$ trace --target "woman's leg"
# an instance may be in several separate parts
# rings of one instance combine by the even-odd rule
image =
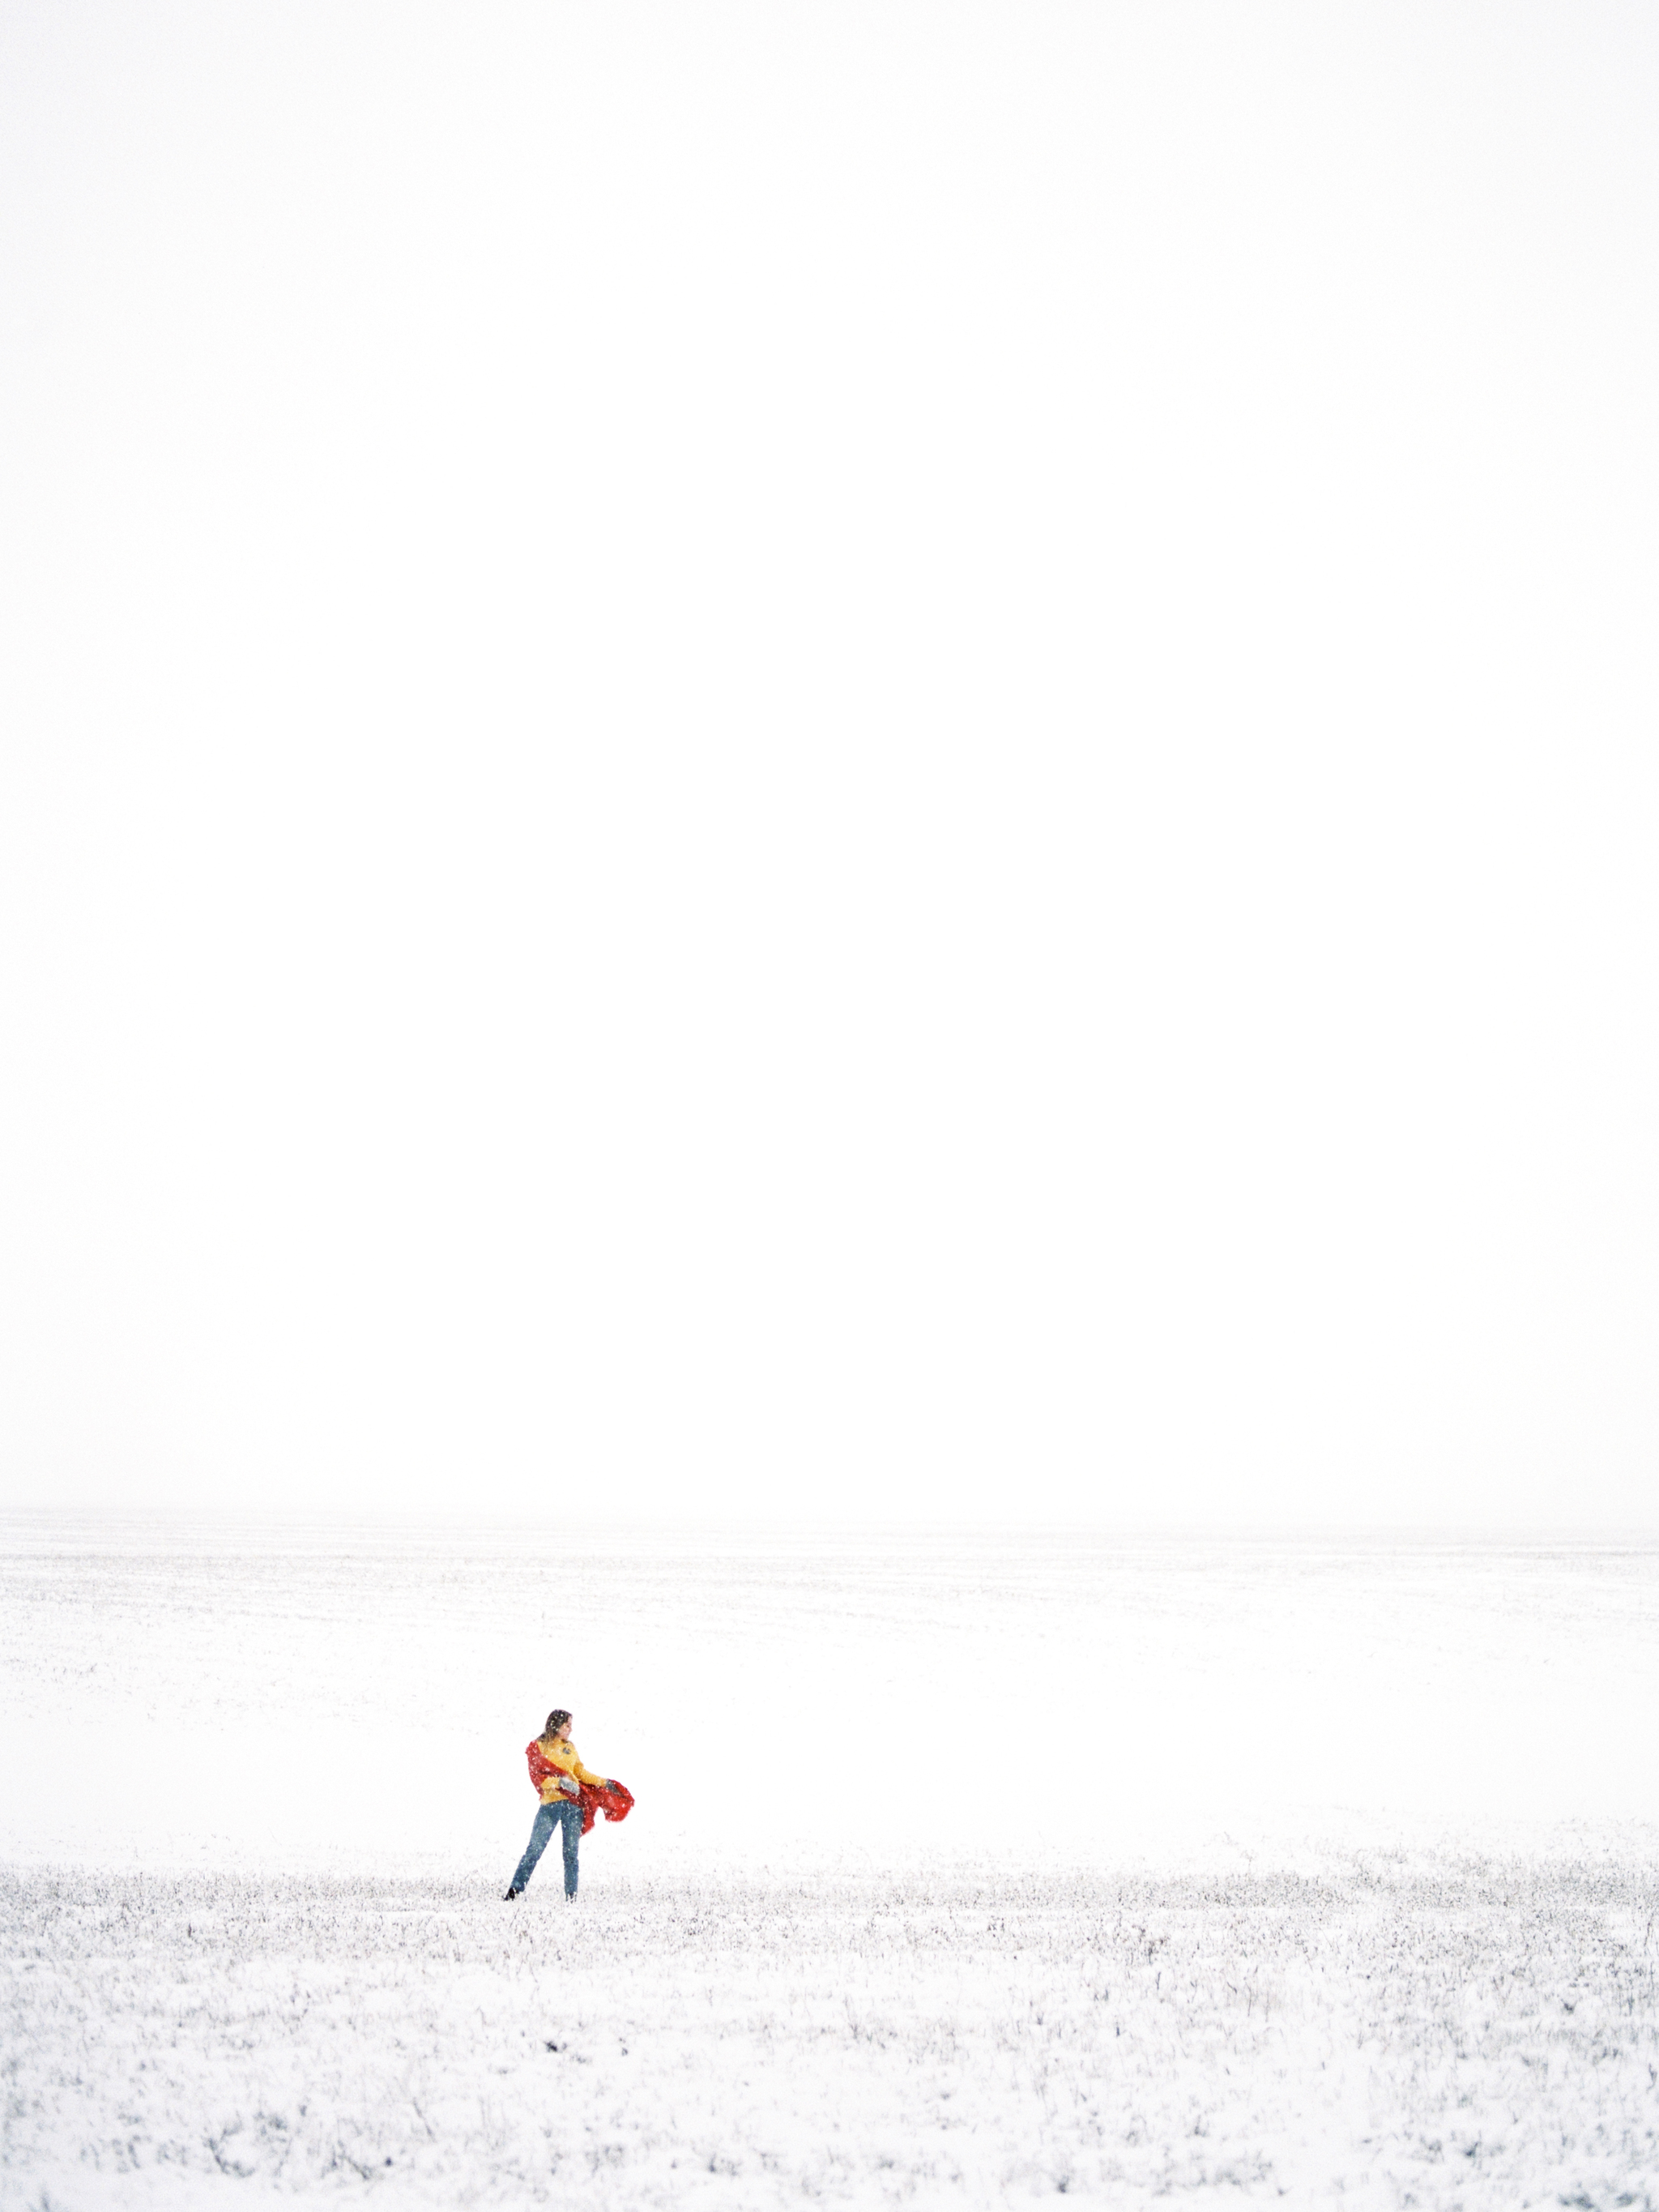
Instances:
[[[521,1891],[528,1882],[550,1839],[555,1825],[559,1818],[561,1808],[551,1803],[540,1806],[534,1820],[528,1844],[509,1886]],[[569,1863],[569,1845],[566,1844],[567,1866]]]
[[[580,1802],[567,1800],[558,1808],[563,1828],[563,1863],[565,1893],[568,1899],[575,1898],[578,1883],[578,1857],[581,1817]]]

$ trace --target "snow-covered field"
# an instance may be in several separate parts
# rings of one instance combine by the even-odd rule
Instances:
[[[230,2201],[296,2193],[418,2203],[952,2203],[1063,2192],[1132,2206],[1164,2196],[1452,2207],[1659,2203],[1658,1552],[1654,1547],[1133,1543],[1085,1537],[836,1539],[290,1530],[13,1517],[0,1527],[3,2201],[37,2208]],[[584,1756],[635,1790],[635,1816],[585,1844],[581,1900],[567,1910],[547,1868],[516,1907],[499,1899],[533,1809],[520,1749],[555,1700],[572,1706]]]

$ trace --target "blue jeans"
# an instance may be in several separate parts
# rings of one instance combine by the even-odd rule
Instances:
[[[512,1880],[512,1887],[521,1889],[526,1886],[556,1826],[562,1826],[562,1846],[565,1893],[568,1899],[576,1896],[578,1882],[578,1851],[581,1826],[580,1806],[576,1799],[569,1798],[540,1805],[533,1822],[529,1842]]]

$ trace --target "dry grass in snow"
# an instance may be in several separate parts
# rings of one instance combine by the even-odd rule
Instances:
[[[1659,2147],[1654,1881],[1633,1860],[1437,1863],[1423,1856],[1200,1881],[1047,1875],[1014,1885],[884,1876],[811,1882],[598,1878],[568,1911],[550,1881],[509,1908],[484,1883],[11,1875],[3,1879],[3,2201],[49,2212],[131,2203],[185,2207],[299,2194],[424,2206],[578,2203],[599,2208],[989,2203],[1064,2193],[1129,2206],[1194,2197],[1425,2208],[1634,2207],[1654,2212]]]

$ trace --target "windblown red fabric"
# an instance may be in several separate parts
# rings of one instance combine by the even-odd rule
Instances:
[[[608,1822],[623,1820],[635,1802],[631,1794],[622,1784],[611,1779],[603,1789],[587,1783],[580,1783],[574,1793],[562,1790],[560,1795],[567,1798],[574,1796],[581,1808],[581,1832],[586,1835],[593,1827],[596,1814],[602,1811]],[[556,1778],[561,1782],[576,1779],[544,1756],[538,1739],[526,1747],[530,1780],[539,1793],[544,1782]]]
[[[602,1812],[607,1821],[619,1821],[626,1817],[635,1801],[626,1787],[613,1779],[602,1790],[585,1784],[580,1786],[581,1832],[585,1835],[592,1828],[597,1813]]]

